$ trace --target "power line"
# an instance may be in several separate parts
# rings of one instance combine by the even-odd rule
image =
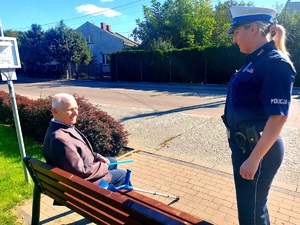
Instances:
[[[95,15],[102,14],[111,10],[121,9],[125,8],[124,9],[128,8],[133,5],[138,6],[145,2],[149,2],[149,0],[137,0],[124,4],[114,7],[107,9],[101,10],[97,12],[96,12],[86,15],[81,16],[68,19],[61,19],[65,22],[70,22],[78,20],[81,20],[85,18],[85,19],[90,17],[94,17]],[[57,22],[52,22],[39,25],[43,27],[45,26],[49,26],[60,23],[58,22],[60,21],[55,21]],[[26,27],[14,28],[11,30],[20,30],[29,29],[32,27],[30,26],[31,27]],[[137,3],[139,4],[136,4]]]
[[[114,25],[118,25],[126,23],[135,22],[136,20],[137,19],[133,19],[128,21],[124,21],[116,23],[109,23],[109,21],[113,19],[115,20],[115,18],[105,18],[106,24],[108,24],[112,26]],[[93,17],[95,18],[91,20],[87,20],[90,22],[93,23],[99,22],[99,23],[104,21],[100,21],[101,19],[97,17]],[[126,13],[126,16],[134,14],[136,14],[140,13],[140,10],[137,10],[133,11]],[[77,21],[79,22],[75,22],[67,23],[70,25],[71,23],[74,27],[76,24],[80,24],[83,22],[81,22]]]

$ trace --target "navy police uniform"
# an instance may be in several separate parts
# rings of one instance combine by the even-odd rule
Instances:
[[[247,180],[242,178],[240,174],[240,168],[244,161],[249,157],[259,138],[269,117],[273,115],[280,115],[287,116],[291,99],[291,93],[296,73],[290,62],[277,50],[273,41],[271,41],[246,57],[246,65],[238,71],[231,78],[226,101],[225,111],[222,117],[228,131],[228,140],[232,153],[232,160],[237,199],[240,224],[258,225],[259,224],[270,224],[269,220],[268,211],[266,206],[268,193],[273,179],[282,162],[283,156],[283,144],[280,136],[261,161],[258,169],[253,180]]]

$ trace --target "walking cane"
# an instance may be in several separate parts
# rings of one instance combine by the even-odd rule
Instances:
[[[139,188],[135,188],[128,184],[130,183],[131,170],[127,169],[127,171],[125,179],[125,184],[118,187],[116,187],[112,184],[110,184],[108,185],[105,181],[101,180],[99,186],[105,189],[107,189],[113,192],[116,192],[120,190],[126,190],[130,191],[133,190],[147,193],[155,195],[157,195],[170,198],[174,198],[175,200],[179,200],[179,196],[177,196],[166,194],[161,193],[152,191],[146,190]]]
[[[179,196],[177,196],[166,194],[161,193],[147,190],[139,188],[137,188],[133,187],[133,190],[147,193],[155,195],[163,196],[164,197],[173,198],[177,200],[179,200]]]

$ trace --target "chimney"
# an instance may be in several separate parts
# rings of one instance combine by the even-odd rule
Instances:
[[[111,26],[110,25],[106,25],[106,30],[110,32],[113,32],[111,30]]]
[[[101,28],[104,30],[106,30],[106,24],[102,22],[101,23]]]

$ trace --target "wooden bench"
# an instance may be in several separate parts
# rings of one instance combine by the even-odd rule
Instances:
[[[28,170],[34,182],[32,213],[32,224],[39,224],[40,214],[40,205],[41,193],[45,194],[53,199],[57,202],[67,207],[91,221],[97,224],[104,224],[115,225],[113,224],[146,225],[166,224],[170,225],[185,224],[196,224],[198,225],[211,224],[207,222],[176,209],[170,206],[138,193],[134,191],[127,191],[122,190],[118,192],[112,192],[106,189],[99,187],[94,184],[63,170],[45,163],[39,160],[27,156],[23,159]]]

